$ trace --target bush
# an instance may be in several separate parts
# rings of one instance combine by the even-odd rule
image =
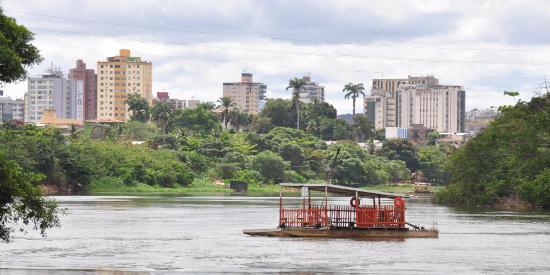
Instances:
[[[284,174],[285,181],[293,183],[303,183],[307,182],[307,179],[298,173],[292,170],[286,170]]]
[[[279,182],[283,180],[285,175],[284,173],[287,165],[282,158],[278,155],[269,151],[265,151],[260,153],[253,158],[251,162],[251,168],[259,172],[263,177],[266,181],[273,182]]]
[[[253,170],[238,170],[240,171],[236,171],[233,179],[238,181],[242,181],[252,185],[257,185],[263,182],[263,178],[261,174],[257,171]]]

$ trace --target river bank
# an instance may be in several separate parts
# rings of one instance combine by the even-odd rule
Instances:
[[[196,179],[188,186],[169,187],[153,186],[139,183],[132,186],[125,185],[119,181],[107,178],[106,179],[96,180],[92,181],[88,194],[95,195],[110,193],[134,193],[138,194],[149,193],[175,194],[186,193],[233,193],[235,191],[225,186],[218,185],[207,179]],[[362,188],[379,191],[396,193],[409,194],[414,193],[414,185],[410,184],[381,184],[375,185],[362,186]],[[248,186],[248,193],[271,194],[279,192],[279,186],[276,184],[254,184]],[[433,191],[440,189],[437,187],[433,187]],[[318,181],[311,183],[319,183]]]

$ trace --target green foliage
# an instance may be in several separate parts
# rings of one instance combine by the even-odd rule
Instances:
[[[392,160],[401,160],[405,162],[408,168],[412,171],[417,171],[419,168],[419,162],[415,146],[410,141],[401,139],[392,139],[390,140],[386,140],[382,147],[381,154]]]
[[[233,179],[238,181],[242,181],[247,183],[250,185],[258,185],[262,183],[263,181],[263,177],[258,171],[245,169],[246,170],[240,170],[235,172]]]
[[[157,122],[157,126],[161,129],[163,134],[166,135],[169,117],[174,108],[172,104],[168,102],[158,101],[153,106],[151,110],[151,119],[156,122]]]
[[[440,144],[436,146],[424,146],[418,150],[419,166],[419,170],[421,170],[424,176],[430,183],[435,184],[439,184],[443,185],[448,183],[450,176],[447,170],[448,161],[449,155],[455,150],[452,146],[448,144]]]
[[[27,126],[21,129],[5,129],[0,130],[0,150],[10,153],[9,158],[16,161],[20,165],[27,171],[42,174],[46,177],[41,181],[55,185],[60,189],[75,192],[85,191],[90,181],[89,176],[92,172],[93,168],[90,164],[94,160],[88,160],[85,156],[79,155],[77,151],[72,150],[73,144],[68,144],[65,138],[58,130],[50,129],[38,128],[34,126]]]
[[[536,176],[533,180],[524,180],[518,187],[518,191],[520,198],[534,205],[543,206],[541,207],[550,208],[550,168],[546,168],[541,174]]]
[[[284,172],[284,181],[294,183],[303,183],[307,182],[307,179],[303,176],[296,172],[292,170],[288,170]]]
[[[133,121],[147,122],[149,120],[150,112],[150,108],[148,103],[146,99],[142,98],[139,94],[135,93],[130,93],[127,97],[126,103],[128,107],[128,110],[132,112],[130,119]]]
[[[353,131],[352,126],[347,123],[346,121],[339,119],[333,121],[333,131],[332,140],[350,140],[352,139]]]
[[[374,140],[375,136],[375,131],[373,123],[369,120],[367,116],[362,114],[358,114],[353,116],[353,122],[355,129],[356,134],[355,132],[356,139],[354,139],[358,142],[364,142],[367,140]]]
[[[251,169],[255,170],[261,174],[265,181],[270,182],[281,182],[284,178],[285,174],[285,170],[287,165],[281,157],[277,154],[270,151],[264,151],[255,156],[251,161]]]
[[[351,98],[352,100],[353,108],[353,112],[352,113],[354,117],[355,115],[355,109],[356,99],[360,97],[362,94],[363,98],[365,96],[364,91],[365,89],[363,83],[359,83],[355,84],[351,83],[349,83],[344,86],[343,92],[345,93],[345,99],[347,99]]]
[[[141,141],[149,140],[156,136],[156,130],[155,126],[149,123],[145,123],[137,120],[133,121],[130,121],[121,125],[122,134],[121,138],[126,140]]]
[[[397,160],[388,160],[387,158],[368,154],[366,151],[354,143],[349,142],[340,142],[330,146],[330,157],[329,162],[331,171],[329,173],[333,180],[337,183],[349,185],[364,185],[381,184],[389,182],[395,182],[408,179],[410,174],[404,162]],[[335,162],[335,157],[338,149],[340,152]]]
[[[519,101],[515,106],[500,107],[501,115],[483,131],[470,140],[467,144],[451,155],[448,169],[451,174],[451,178],[449,186],[438,194],[438,201],[453,204],[473,206],[490,206],[517,195],[528,202],[547,207],[547,190],[548,174],[547,169],[550,165],[550,126],[550,94],[532,98],[530,102]]]
[[[11,239],[12,235],[15,230],[23,231],[26,230],[26,226],[30,226],[44,235],[47,229],[60,226],[59,216],[63,212],[57,206],[56,202],[52,199],[44,198],[39,188],[34,185],[42,179],[41,175],[27,171],[13,160],[8,160],[3,152],[0,152],[0,240],[8,243]]]
[[[22,25],[18,25],[15,19],[4,15],[3,11],[0,7],[0,83],[9,83],[24,79],[27,75],[26,68],[33,65],[40,63],[42,59],[37,48],[30,43],[34,40],[34,34]]]
[[[93,160],[94,170],[93,176],[98,178],[103,177],[110,177],[117,178],[127,185],[134,185],[138,183],[142,183],[150,185],[159,185],[165,187],[185,186],[189,184],[193,181],[194,176],[192,172],[183,162],[179,161],[177,153],[173,151],[165,150],[155,150],[145,146],[135,146],[106,142],[87,142],[80,144],[75,144],[83,155]]]
[[[168,130],[171,131],[177,128],[181,128],[189,132],[197,134],[209,134],[219,132],[221,129],[220,121],[218,117],[213,113],[209,110],[202,108],[198,107],[194,109],[187,109],[183,110],[179,109],[172,112],[168,121]]]
[[[276,127],[290,127],[292,128],[296,127],[295,120],[296,116],[292,101],[282,99],[269,99],[262,110],[256,119],[255,125],[259,123],[257,120],[260,118],[266,118],[270,120],[271,128]],[[264,126],[260,128],[268,128]],[[266,123],[261,121],[259,122]]]
[[[225,128],[226,131],[230,120],[230,110],[228,109],[235,107],[236,105],[231,97],[224,96],[219,99],[218,98],[219,107],[223,109],[222,113],[220,115],[222,121],[223,121]]]

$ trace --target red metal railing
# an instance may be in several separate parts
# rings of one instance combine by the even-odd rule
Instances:
[[[404,207],[389,205],[383,205],[381,206],[362,206],[357,208],[349,206],[332,206],[328,208],[319,206],[313,206],[310,208],[302,208],[294,209],[282,208],[280,211],[280,220],[279,224],[284,227],[300,227],[321,226],[344,227],[371,228],[401,228],[405,227],[405,212]]]
[[[327,209],[322,207],[316,206],[312,206],[311,208],[291,209],[282,208],[280,212],[280,225],[287,227],[294,227],[317,226],[325,226],[329,225],[329,220],[327,217]]]

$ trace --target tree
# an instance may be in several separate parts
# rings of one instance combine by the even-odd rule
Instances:
[[[279,127],[295,127],[295,125],[293,105],[291,101],[282,99],[269,99],[257,118],[262,117],[268,118],[273,126],[270,128]]]
[[[128,110],[132,112],[130,119],[133,120],[137,121],[146,122],[149,120],[149,105],[147,101],[138,94],[136,93],[129,93],[127,99],[125,102],[128,106]]]
[[[237,108],[229,112],[229,118],[231,125],[236,129],[234,130],[239,131],[243,127],[247,127],[250,123],[251,118],[249,114],[245,112],[243,112],[239,109]]]
[[[337,115],[336,109],[330,104],[326,102],[322,102],[318,99],[314,99],[311,103],[305,104],[303,114],[302,125],[305,125],[305,130],[309,133],[317,136],[321,136],[322,121],[326,119],[336,119]]]
[[[516,96],[519,96],[519,92],[515,91],[504,91],[504,95],[506,95],[511,96],[514,100],[515,102],[516,100]]]
[[[270,151],[264,151],[255,156],[252,160],[251,165],[252,169],[256,170],[263,176],[265,180],[272,182],[279,182],[283,180],[285,175],[284,173],[285,171],[286,165],[282,158],[277,154]]]
[[[356,133],[357,141],[359,142],[363,142],[366,140],[373,141],[375,137],[376,133],[375,134],[374,126],[367,116],[362,114],[357,114],[359,115],[353,116],[353,121],[356,129]]]
[[[361,96],[359,95],[365,96],[364,91],[364,85],[361,83],[355,84],[351,83],[347,83],[349,84],[346,84],[343,90],[345,94],[344,98],[347,99],[352,98],[352,104],[353,108],[352,115],[353,119],[355,116],[355,111],[356,99]],[[356,128],[355,119],[353,121],[353,134],[354,138],[356,138],[357,132]]]
[[[300,95],[300,91],[306,84],[305,80],[298,78],[294,78],[289,81],[289,85],[286,88],[286,90],[291,89],[293,90],[292,98],[295,106],[296,116],[296,128],[300,130]]]
[[[258,116],[253,117],[251,125],[251,130],[255,131],[256,133],[263,134],[268,133],[274,126],[269,118],[261,115],[256,115]]]
[[[389,140],[386,140],[382,147],[381,154],[385,156],[391,160],[402,160],[407,164],[407,168],[413,171],[417,171],[419,167],[419,162],[418,157],[416,153],[416,149],[410,141],[401,139],[393,139]]]
[[[365,89],[363,83],[359,83],[355,84],[351,83],[347,83],[349,84],[346,84],[343,90],[345,94],[344,98],[347,99],[352,98],[352,103],[353,109],[352,113],[354,117],[355,115],[355,111],[356,99],[361,96],[365,96],[364,91]]]
[[[196,108],[202,108],[206,110],[212,110],[216,108],[216,107],[215,103],[208,101],[204,102],[201,102],[197,104]]]
[[[3,153],[0,154],[0,240],[7,242],[11,241],[12,233],[17,229],[21,231],[25,230],[27,225],[31,225],[33,229],[38,230],[44,236],[47,229],[60,226],[59,215],[63,213],[63,210],[58,209],[56,202],[52,199],[43,198],[41,190],[33,184],[44,178],[41,175],[24,171],[22,167],[12,160],[7,160]]]
[[[229,121],[229,109],[236,106],[236,105],[231,97],[227,97],[225,96],[218,99],[219,107],[223,108],[223,110],[221,114],[221,118],[224,124],[225,128],[225,130],[227,130]]]
[[[169,117],[171,113],[174,109],[173,105],[168,102],[159,101],[154,104],[152,109],[151,112],[151,116],[152,120],[157,122],[157,127],[161,128],[163,135],[166,135],[167,131],[167,125]]]
[[[24,79],[27,75],[26,69],[31,66],[40,63],[42,59],[37,48],[30,43],[34,40],[34,34],[25,27],[25,26],[17,24],[15,19],[4,15],[2,10],[0,7],[0,83],[9,83]]]
[[[349,125],[349,123],[345,121],[340,119],[335,119],[337,120],[333,120],[334,125],[333,132],[333,139],[336,140],[351,140],[353,132],[351,125]]]
[[[440,202],[456,205],[469,206],[493,206],[498,203],[518,201],[518,197],[523,200],[540,206],[550,208],[547,202],[549,186],[540,183],[548,183],[550,162],[550,150],[548,146],[550,139],[550,92],[545,95],[534,97],[528,102],[518,100],[514,106],[501,106],[499,110],[501,114],[483,130],[450,156],[447,168],[451,176],[449,185],[437,195],[436,199]]]
[[[215,114],[210,111],[200,107],[193,109],[178,109],[172,112],[168,121],[168,127],[169,131],[174,129],[179,128],[185,129],[195,133],[204,134],[210,133],[217,132],[221,130],[220,120]]]

